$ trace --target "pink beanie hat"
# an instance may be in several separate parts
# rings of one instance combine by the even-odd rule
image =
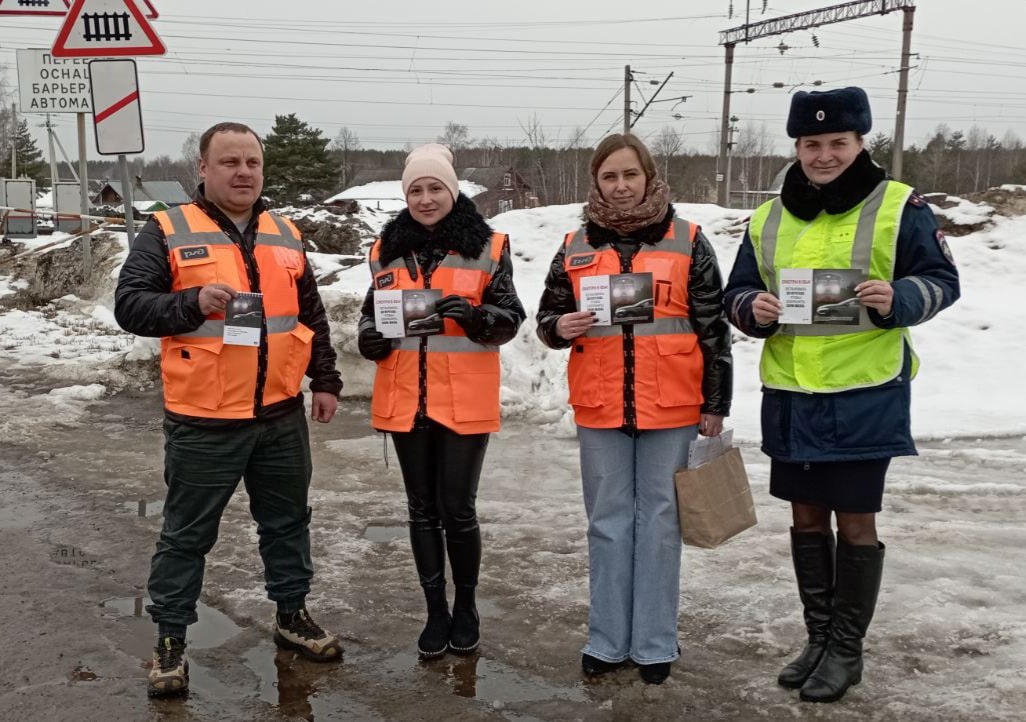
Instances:
[[[408,195],[410,186],[419,179],[427,177],[439,180],[450,192],[455,201],[459,193],[458,180],[453,165],[453,156],[451,152],[446,146],[436,143],[430,143],[418,147],[411,151],[405,161],[405,167],[402,177],[402,187],[404,196]]]

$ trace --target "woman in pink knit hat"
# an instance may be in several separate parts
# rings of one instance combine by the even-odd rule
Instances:
[[[478,648],[480,635],[475,599],[481,555],[481,538],[475,507],[479,478],[490,433],[499,429],[500,346],[513,338],[526,315],[514,288],[508,236],[493,232],[472,201],[460,192],[451,152],[444,145],[428,144],[414,149],[407,158],[401,182],[408,207],[386,225],[370,253],[372,281],[363,306],[358,339],[361,355],[378,364],[371,405],[372,427],[391,434],[402,472],[408,502],[410,537],[417,573],[427,601],[427,621],[417,643],[420,656],[433,659],[448,651],[467,655]],[[401,291],[405,318],[401,337],[386,337],[375,325],[375,303],[396,297],[384,291]],[[456,596],[450,613],[445,591],[445,557],[449,560]]]

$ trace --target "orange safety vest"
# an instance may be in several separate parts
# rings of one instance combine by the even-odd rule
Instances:
[[[263,303],[267,357],[266,378],[257,400],[258,347],[223,344],[224,314],[210,314],[197,330],[161,339],[161,358],[165,408],[186,416],[221,419],[254,419],[257,401],[262,407],[296,397],[311,356],[314,331],[299,322],[298,282],[306,269],[300,231],[288,220],[263,211],[258,218],[253,254],[258,268]],[[236,244],[197,204],[189,204],[153,214],[166,236],[171,268],[172,291],[176,292],[220,282],[242,292],[252,291],[242,253]]]
[[[693,425],[699,422],[702,397],[703,356],[689,318],[688,281],[697,226],[677,218],[671,225],[663,239],[656,245],[641,244],[632,261],[631,272],[653,274],[654,322],[634,324],[634,401],[637,429],[660,429]],[[584,335],[573,340],[568,366],[569,400],[575,410],[575,422],[580,426],[594,428],[620,428],[625,422],[624,404],[625,362],[622,325],[594,326]],[[584,228],[566,235],[564,268],[571,279],[580,308],[580,281],[583,276],[612,275],[622,273],[619,252],[608,243],[596,248],[588,243]]]
[[[398,346],[388,357],[378,361],[371,404],[372,427],[385,431],[407,432],[412,429],[418,409],[421,378],[420,353],[426,353],[426,413],[429,418],[461,434],[473,434],[497,431],[500,426],[500,364],[498,347],[472,342],[460,325],[450,319],[444,319],[444,334],[398,339]],[[400,257],[385,265],[379,263],[381,240],[376,241],[369,255],[374,290],[441,289],[443,296],[453,294],[465,297],[471,304],[480,305],[485,291],[495,273],[508,238],[505,234],[495,233],[478,259],[469,259],[452,250],[431,273],[430,286],[425,286],[424,275],[418,272],[416,280],[412,278],[406,264],[407,257]]]

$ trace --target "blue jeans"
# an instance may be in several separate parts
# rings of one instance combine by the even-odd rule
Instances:
[[[588,520],[590,584],[589,640],[583,652],[606,662],[621,662],[629,657],[639,665],[674,661],[679,656],[677,637],[681,551],[682,546],[673,474],[685,465],[690,442],[697,437],[697,426],[643,431],[636,439],[613,429],[578,428],[584,498]]]

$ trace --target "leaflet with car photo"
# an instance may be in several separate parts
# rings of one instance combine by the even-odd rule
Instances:
[[[263,305],[261,293],[240,292],[230,300],[226,307],[223,337],[224,344],[256,347],[260,345],[260,341],[263,322]]]
[[[863,269],[803,269],[787,268],[779,271],[779,298],[783,305],[779,319],[781,324],[818,324],[857,325],[861,322],[862,307],[854,288],[867,279]]]
[[[411,290],[374,290],[375,327],[385,338],[399,338],[411,336],[423,336],[439,334],[444,331],[444,320],[435,309],[435,305],[442,296],[442,289],[415,289]]]
[[[628,273],[610,275],[586,276],[580,279],[580,310],[595,313],[595,326],[605,326],[623,324],[647,323],[654,321],[653,277],[652,273]]]

